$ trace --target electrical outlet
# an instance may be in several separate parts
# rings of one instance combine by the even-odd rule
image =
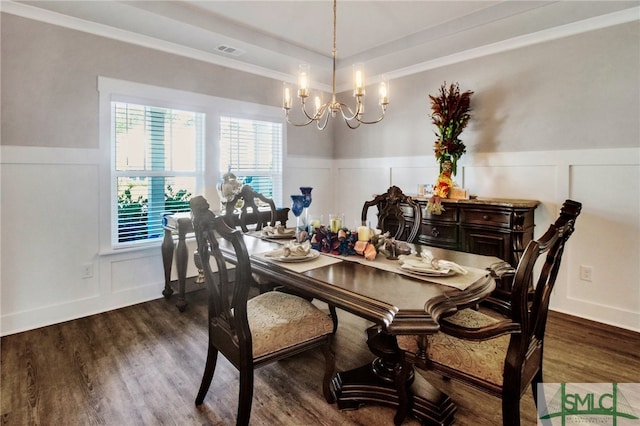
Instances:
[[[93,275],[93,264],[89,263],[82,265],[82,278],[91,278]]]
[[[593,269],[592,266],[582,265],[580,267],[580,279],[584,281],[592,282]]]

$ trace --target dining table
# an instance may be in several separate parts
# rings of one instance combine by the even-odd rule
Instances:
[[[355,369],[337,372],[333,380],[333,388],[339,409],[356,409],[366,404],[378,404],[395,408],[394,424],[401,424],[407,416],[413,416],[425,424],[448,425],[453,422],[456,406],[448,396],[434,387],[419,374],[415,374],[414,367],[403,355],[395,338],[400,335],[426,336],[438,332],[440,319],[463,308],[476,305],[490,294],[496,288],[491,266],[503,263],[499,258],[412,244],[412,256],[419,260],[426,249],[432,257],[453,262],[463,267],[468,273],[435,277],[406,271],[399,267],[398,260],[378,253],[372,261],[358,255],[339,255],[311,250],[307,259],[286,259],[272,256],[273,252],[294,241],[273,239],[259,231],[244,235],[253,273],[258,274],[273,282],[278,282],[288,289],[321,301],[370,321],[373,325],[366,330],[368,347],[372,354],[372,361]],[[220,239],[220,247],[226,261],[234,263],[237,257],[233,248]]]

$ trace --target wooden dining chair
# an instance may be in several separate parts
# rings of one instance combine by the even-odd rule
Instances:
[[[364,203],[361,215],[361,221],[362,225],[368,226],[367,220],[370,207],[377,207],[377,229],[387,232],[395,239],[410,242],[414,242],[420,230],[422,218],[422,212],[418,204],[410,197],[404,194],[400,188],[396,186],[391,186],[386,193],[378,195],[373,199]],[[410,214],[412,222],[407,221],[407,214]],[[405,212],[403,209],[403,205],[409,210]]]
[[[194,230],[208,291],[208,352],[203,377],[195,402],[197,406],[202,404],[213,379],[218,353],[222,353],[239,371],[240,380],[237,425],[248,425],[250,417],[253,393],[254,370],[269,363],[315,348],[321,348],[325,358],[325,368],[322,388],[325,399],[330,403],[335,399],[330,385],[335,369],[335,356],[331,347],[333,324],[329,316],[305,299],[288,293],[273,291],[249,298],[249,289],[253,282],[249,257],[242,232],[227,225],[222,215],[216,217],[203,197],[197,196],[191,200]],[[229,270],[219,246],[218,238],[232,245],[237,257],[237,262],[233,271]],[[215,261],[216,273],[212,266]]]
[[[276,226],[277,211],[273,200],[256,191],[249,185],[245,184],[232,201],[226,203],[226,207],[225,214],[228,225],[232,227],[238,224],[243,232],[248,232],[251,225],[254,230],[261,230],[265,225]],[[239,203],[243,204],[241,205],[237,223],[235,218],[236,214],[236,207]],[[266,212],[269,216],[268,223],[264,218]],[[262,209],[259,209],[258,202],[262,202]]]
[[[457,380],[502,399],[503,426],[520,426],[520,400],[529,385],[537,402],[536,386],[543,381],[542,368],[545,329],[550,297],[558,274],[565,245],[574,230],[574,224],[581,211],[581,203],[568,200],[563,205],[559,217],[539,239],[528,243],[516,270],[512,290],[510,317],[502,320],[471,309],[464,309],[449,317],[440,319],[441,331],[431,336],[398,336],[398,343],[407,357],[419,366],[441,373],[444,377]],[[534,298],[529,297],[529,284],[534,281]]]

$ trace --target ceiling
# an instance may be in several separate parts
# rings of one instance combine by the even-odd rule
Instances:
[[[326,88],[331,86],[333,5],[330,0],[248,1],[184,1],[2,1],[2,11],[30,16],[45,16],[44,20],[185,55],[279,79],[293,81],[299,63],[309,63],[315,87]],[[477,52],[490,52],[546,38],[551,34],[567,35],[596,27],[640,19],[640,1],[523,1],[519,0],[493,1],[476,0],[470,1],[371,1],[337,0],[337,52],[338,86],[346,90],[352,63],[363,63],[370,82],[383,74],[392,78],[440,65]]]

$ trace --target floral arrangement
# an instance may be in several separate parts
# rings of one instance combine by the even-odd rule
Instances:
[[[391,240],[388,233],[382,233],[378,230],[371,231],[371,238],[368,242],[362,241],[358,241],[358,232],[349,230],[348,228],[341,228],[336,232],[332,232],[327,226],[320,226],[314,230],[310,240],[312,248],[320,252],[346,256],[351,255],[361,255],[370,260],[374,260],[378,252],[386,254],[386,247]]]
[[[333,233],[327,226],[317,227],[311,237],[311,247],[316,250],[323,253],[328,253],[336,255],[349,255],[356,254],[355,249],[355,244],[358,240],[358,236],[357,232],[352,232],[345,228],[339,229],[337,233]]]
[[[427,210],[439,215],[444,210],[440,202],[441,198],[447,198],[454,183],[451,177],[456,175],[458,159],[466,152],[466,146],[458,137],[467,125],[470,118],[470,102],[473,91],[460,92],[458,83],[451,83],[448,88],[445,81],[440,88],[438,96],[429,95],[431,102],[432,122],[437,128],[436,136],[438,137],[434,144],[434,154],[440,165],[440,173],[434,189],[434,193],[427,205]]]

